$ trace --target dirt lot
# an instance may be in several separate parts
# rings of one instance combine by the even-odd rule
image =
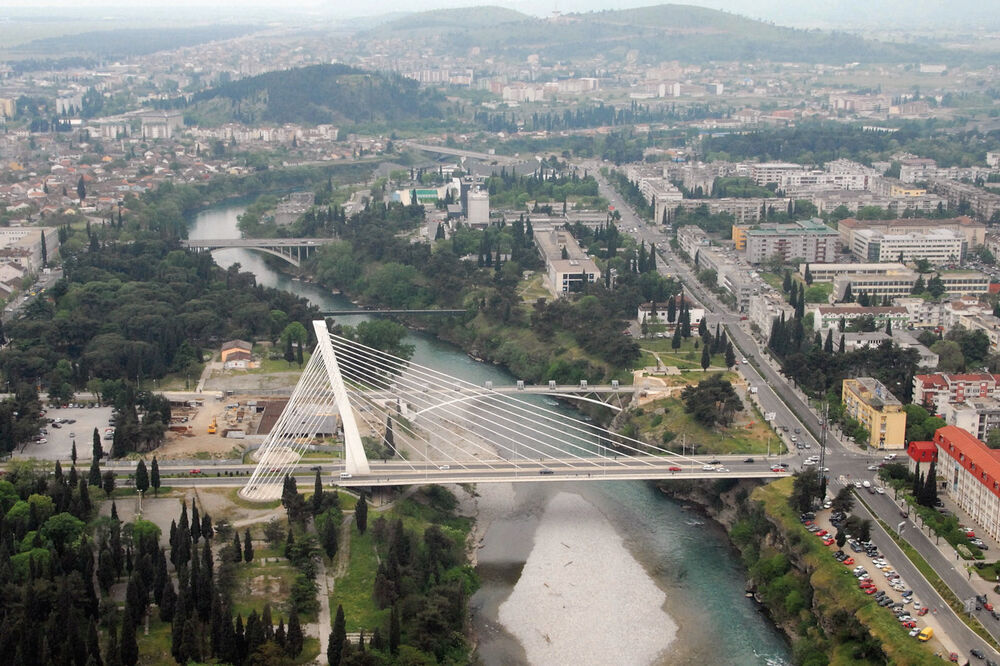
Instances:
[[[227,426],[227,412],[235,418],[236,409],[227,410],[227,405],[237,404],[245,408],[248,401],[258,400],[255,396],[245,395],[234,395],[221,400],[206,398],[202,406],[195,409],[176,411],[188,415],[189,420],[185,425],[190,426],[186,433],[169,432],[164,443],[156,453],[160,459],[171,459],[201,457],[226,458],[240,457],[246,446],[246,440],[228,438],[223,436]],[[233,427],[250,427],[249,433],[253,434],[256,427],[257,419],[250,420],[247,412],[242,423],[232,423]],[[217,424],[217,434],[208,434],[208,429],[214,418]]]

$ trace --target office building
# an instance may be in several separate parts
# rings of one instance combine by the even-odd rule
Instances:
[[[888,235],[918,233],[933,229],[944,229],[961,233],[964,237],[968,247],[985,244],[986,228],[985,224],[978,222],[967,216],[961,216],[956,218],[944,219],[906,218],[891,220],[859,220],[852,218],[847,218],[838,222],[838,231],[840,232],[842,245],[846,247],[853,247],[853,234],[858,231],[869,230]]]
[[[585,287],[598,281],[601,276],[601,272],[592,259],[584,252],[570,232],[564,229],[555,229],[548,231],[535,230],[534,239],[546,265],[546,286],[553,295],[559,296],[583,291]]]

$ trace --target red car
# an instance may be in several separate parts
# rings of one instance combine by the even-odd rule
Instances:
[[[916,627],[916,622],[912,620],[901,623],[903,624],[902,625],[902,626],[909,629],[912,629]]]
[[[830,546],[834,544],[835,543],[835,539],[831,537],[828,536],[824,538],[823,537],[822,541],[825,546]]]
[[[821,529],[816,532],[816,536],[822,537],[827,535],[828,533],[825,529]]]
[[[201,470],[199,469],[191,469],[190,472],[190,474],[194,475],[201,474]]]
[[[926,615],[929,611],[930,610],[926,607],[922,607],[917,613],[918,616],[922,616]]]
[[[873,595],[876,591],[876,589],[874,586],[867,588],[865,588],[864,591],[867,595]]]
[[[992,604],[988,602],[982,604],[983,608],[988,611],[993,611],[993,607],[994,608]]]
[[[677,466],[671,466],[667,469],[672,472],[677,472],[682,471],[682,468]]]
[[[847,557],[842,563],[846,566],[854,565],[855,563],[855,559],[851,557]]]

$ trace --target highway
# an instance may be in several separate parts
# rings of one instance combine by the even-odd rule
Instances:
[[[599,173],[599,164],[586,163],[585,167],[597,177],[600,192],[621,214],[623,231],[635,228],[634,237],[658,248],[658,271],[681,279],[686,289],[705,309],[711,327],[720,322],[747,362],[738,365],[738,370],[750,384],[758,389],[757,398],[764,412],[775,412],[774,426],[793,433],[798,429],[798,440],[810,447],[810,452],[819,453],[819,439],[823,427],[820,419],[804,398],[774,366],[774,362],[748,331],[740,315],[732,312],[698,282],[689,266],[669,248],[669,238],[660,227],[644,224]],[[991,659],[998,660],[1000,655],[963,623],[876,523],[872,527],[876,543],[890,558],[898,572],[924,602],[939,609],[937,619],[961,648],[964,656],[972,646],[982,648]],[[882,455],[868,454],[846,445],[829,431],[823,465],[829,468],[830,494],[836,494],[840,484],[851,483],[855,480],[875,478],[876,473],[868,468],[881,461]],[[969,599],[976,594],[959,562],[948,560],[923,532],[910,522],[904,522],[903,536],[933,568],[960,599]],[[876,515],[888,525],[895,526],[900,522],[900,509],[889,495],[865,496]],[[984,610],[976,613],[977,618],[995,639],[1000,640],[1000,624]],[[801,460],[801,452],[795,451],[790,459]],[[859,505],[856,510],[860,513],[867,511]]]

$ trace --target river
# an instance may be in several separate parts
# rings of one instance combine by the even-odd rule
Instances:
[[[490,516],[481,539],[477,568],[483,584],[470,603],[482,664],[558,663],[561,659],[537,657],[560,641],[576,644],[578,664],[603,663],[588,641],[614,645],[615,663],[703,663],[740,665],[791,663],[791,651],[783,636],[744,594],[744,573],[737,554],[723,531],[709,521],[701,522],[696,514],[642,482],[508,484],[482,492],[478,500],[481,516]],[[415,346],[413,361],[475,384],[512,385],[516,379],[498,367],[474,361],[461,350],[414,331],[406,342]],[[225,267],[238,262],[244,270],[254,273],[259,284],[290,291],[306,298],[324,310],[352,309],[348,299],[278,272],[253,251],[232,249],[213,252],[216,262]],[[236,222],[246,203],[229,203],[204,210],[192,220],[188,235],[192,239],[240,237]],[[611,583],[584,600],[599,629],[578,621],[584,614],[574,615],[572,591],[588,574],[572,574],[572,565],[582,563]],[[652,582],[663,603],[638,621],[621,612],[639,604],[640,583]],[[531,570],[531,583],[541,583],[548,598],[566,594],[561,612],[538,608],[538,591],[515,586]],[[621,551],[588,552],[571,539],[584,534],[624,544]],[[666,649],[650,660],[638,647],[658,632]],[[546,573],[547,559],[564,558],[559,571]],[[365,315],[338,318],[339,323],[354,324]],[[568,501],[572,504],[571,518],[559,522]],[[625,565],[637,561],[639,580]],[[541,550],[544,544],[555,544],[551,557]],[[575,549],[575,556],[557,554],[559,548]],[[525,618],[535,624],[526,629]],[[603,556],[613,561],[594,561]]]

